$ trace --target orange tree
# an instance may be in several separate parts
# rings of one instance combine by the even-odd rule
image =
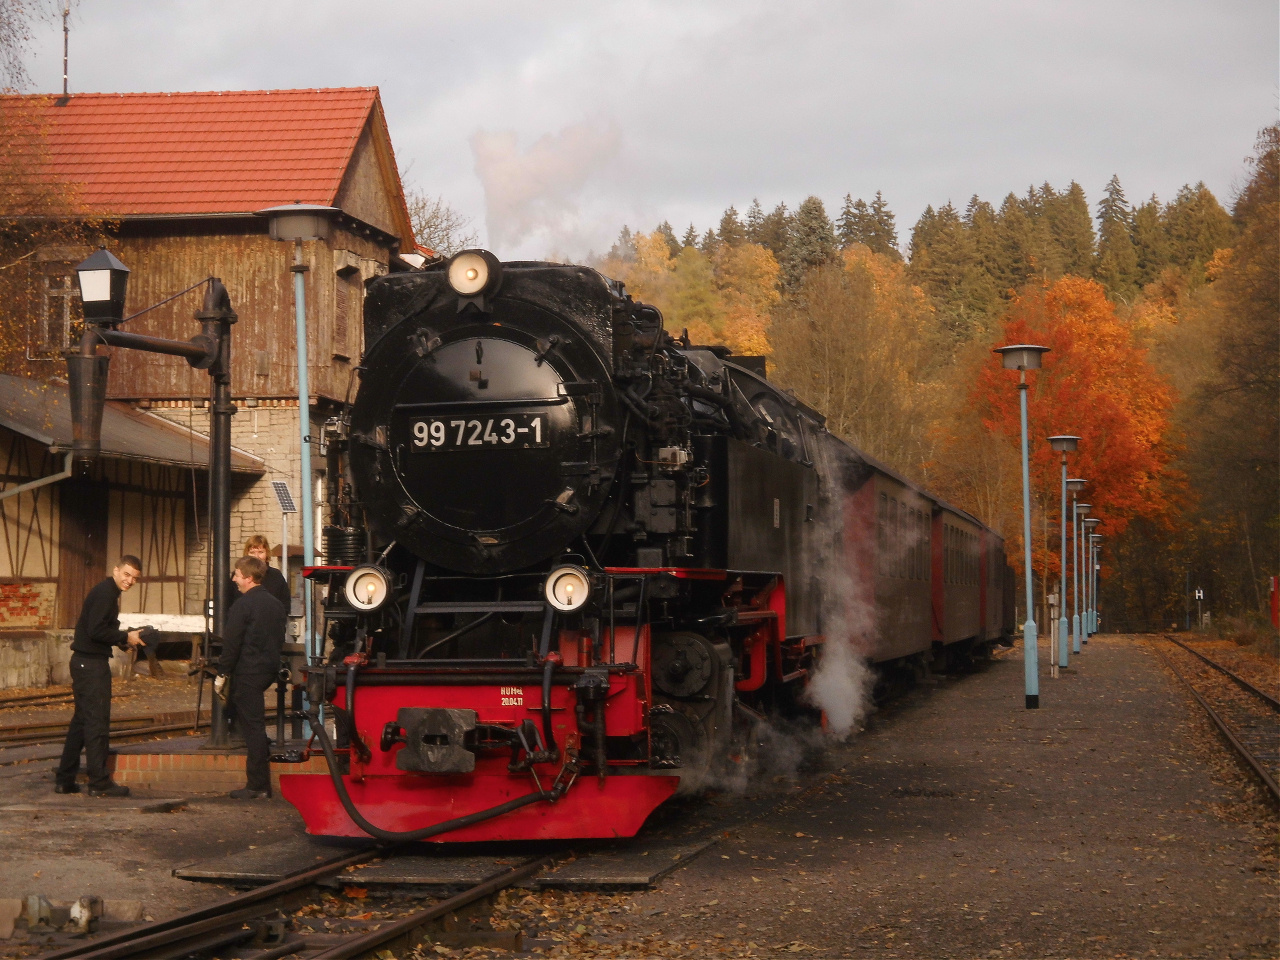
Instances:
[[[1060,457],[1044,440],[1055,433],[1080,436],[1080,450],[1069,458],[1069,473],[1090,481],[1082,498],[1102,520],[1098,532],[1111,539],[1118,536],[1138,518],[1169,528],[1176,521],[1184,496],[1184,480],[1170,465],[1176,452],[1169,440],[1169,412],[1175,400],[1171,387],[1159,376],[1127,323],[1118,318],[1101,285],[1091,280],[1068,275],[1052,283],[1025,288],[1013,301],[1006,315],[1001,343],[1034,343],[1049,347],[1041,370],[1027,373],[1030,386],[1028,422],[1033,497],[1041,507],[1039,529],[1033,529],[1034,567],[1056,580],[1059,560],[1057,541],[1060,495]],[[984,428],[1015,445],[1019,443],[1020,417],[1015,375],[1002,369],[996,357],[984,363],[969,397],[970,411],[979,417]],[[1022,552],[1021,524],[1007,524],[1009,556],[1016,560]],[[1008,484],[1010,494],[1020,496],[1019,486]],[[1018,518],[1020,511],[1005,511]]]

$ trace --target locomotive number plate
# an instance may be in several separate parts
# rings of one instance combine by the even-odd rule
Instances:
[[[523,449],[549,447],[549,440],[546,420],[543,415],[523,414],[512,414],[507,416],[480,418],[456,417],[420,419],[411,422],[413,449],[420,452],[446,452],[490,447]]]

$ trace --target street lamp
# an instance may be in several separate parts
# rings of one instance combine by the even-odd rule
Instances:
[[[1082,615],[1082,641],[1087,644],[1089,637],[1095,632],[1094,623],[1095,598],[1094,593],[1096,582],[1094,575],[1096,566],[1093,554],[1096,538],[1101,540],[1101,536],[1093,532],[1100,523],[1100,518],[1084,516],[1090,505],[1084,504],[1081,522],[1084,533],[1084,541],[1081,558],[1084,565],[1084,580],[1083,584],[1085,609]]]
[[[1082,541],[1078,558],[1082,571],[1082,580],[1081,585],[1083,610],[1078,641],[1087,644],[1089,634],[1088,621],[1089,586],[1087,578],[1088,544],[1087,539]],[[1078,502],[1074,506],[1075,518],[1083,524],[1091,508],[1091,503]]]
[[[309,269],[303,262],[302,242],[308,240],[328,239],[331,217],[340,212],[338,208],[320,205],[294,203],[259,210],[257,214],[269,217],[271,239],[294,242],[294,261],[290,269],[294,276],[295,296],[295,325],[298,372],[299,419],[301,462],[301,505],[303,565],[315,564],[314,507],[313,479],[311,469],[311,444],[304,273]],[[316,648],[313,624],[312,583],[304,578],[304,613],[309,663],[321,653]],[[282,555],[282,563],[287,577],[287,560]]]
[[[1060,553],[1061,561],[1059,588],[1058,661],[1059,667],[1067,667],[1069,656],[1066,610],[1066,555],[1067,547],[1066,524],[1066,496],[1068,488],[1067,467],[1067,454],[1077,451],[1080,438],[1072,435],[1057,435],[1047,438],[1053,450],[1061,453]]]
[[[1073,585],[1072,651],[1075,655],[1081,653],[1080,593],[1081,589],[1081,547],[1080,543],[1079,514],[1077,509],[1076,494],[1084,489],[1086,480],[1078,478],[1071,478],[1066,481],[1067,489],[1072,493],[1072,551]]]
[[[1088,518],[1084,521],[1089,531],[1088,538],[1090,548],[1088,574],[1089,584],[1087,593],[1089,605],[1089,609],[1084,623],[1085,639],[1097,632],[1098,622],[1097,599],[1097,561],[1102,535],[1091,532],[1100,521],[1095,518]]]
[[[1033,591],[1031,549],[1031,529],[1027,407],[1026,369],[1041,369],[1041,357],[1050,349],[1042,346],[1021,344],[996,348],[992,351],[1001,354],[1004,369],[1019,370],[1022,476],[1024,525],[1024,549],[1027,616],[1024,626],[1024,657],[1025,705],[1027,709],[1035,709],[1039,706],[1037,631],[1033,611]]]
[[[69,389],[73,422],[73,454],[82,464],[91,461],[100,453],[100,435],[110,355],[97,356],[98,344],[184,358],[191,367],[207,371],[211,379],[209,450],[209,510],[213,557],[211,575],[213,596],[205,612],[208,624],[204,653],[206,660],[211,656],[210,636],[222,639],[228,602],[230,537],[230,418],[236,412],[231,400],[231,325],[238,321],[227,291],[220,279],[208,277],[202,309],[195,313],[202,332],[185,341],[119,331],[130,269],[102,247],[76,267],[86,323],[77,353],[67,355]],[[209,746],[223,746],[228,739],[220,702],[215,698],[211,708]]]

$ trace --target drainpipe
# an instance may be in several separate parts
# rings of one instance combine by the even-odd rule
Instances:
[[[0,501],[48,485],[55,483],[72,476],[73,453],[67,452],[64,456],[64,466],[62,471],[56,474],[37,479],[0,492]]]

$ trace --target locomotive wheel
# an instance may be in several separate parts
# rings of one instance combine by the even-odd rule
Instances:
[[[707,750],[704,736],[699,725],[677,709],[670,712],[658,712],[651,714],[650,725],[651,756],[655,766],[664,767],[677,767],[689,775],[696,775],[707,766]]]
[[[693,697],[707,690],[719,675],[719,657],[710,640],[694,632],[675,632],[656,636],[652,656],[653,683],[662,692],[670,696],[682,698]]]

